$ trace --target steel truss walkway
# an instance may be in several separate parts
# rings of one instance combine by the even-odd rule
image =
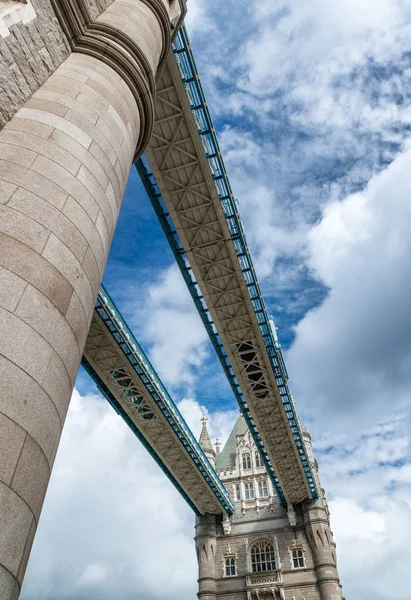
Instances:
[[[189,504],[197,514],[210,514],[233,513],[233,507],[226,490],[159,378],[147,357],[134,337],[105,289],[101,287],[97,300],[83,356],[82,364],[97,384],[98,388],[113,407],[123,418]]]
[[[281,352],[274,338],[270,322],[256,277],[238,210],[225,170],[215,133],[184,27],[177,34],[173,48],[174,54],[170,56],[158,82],[154,131],[146,153],[147,161],[138,161],[137,166],[180,268],[256,442],[262,454],[269,473],[282,502],[291,504],[317,497],[316,485],[303,440],[300,425],[288,386],[287,375]]]

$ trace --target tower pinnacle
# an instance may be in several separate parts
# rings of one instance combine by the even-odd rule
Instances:
[[[208,419],[207,415],[203,413],[201,420],[202,426],[201,435],[200,433],[199,443],[201,447],[204,451],[208,459],[209,459],[213,466],[215,466],[215,452],[212,445],[207,428],[207,423]]]

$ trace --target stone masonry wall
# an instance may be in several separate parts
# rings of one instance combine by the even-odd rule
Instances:
[[[50,0],[31,0],[38,17],[26,24],[20,22],[10,27],[10,35],[4,38],[0,37],[0,129],[7,123],[30,96],[36,91],[70,54],[70,46],[54,12]],[[84,0],[93,20],[111,4],[113,0]]]

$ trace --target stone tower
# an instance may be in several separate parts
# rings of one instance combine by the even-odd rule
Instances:
[[[230,518],[211,515],[197,517],[195,541],[199,568],[199,588],[198,597],[203,600],[342,600],[342,593],[337,570],[335,546],[329,524],[329,513],[327,503],[318,476],[318,466],[313,457],[310,434],[303,428],[304,439],[317,481],[321,496],[318,500],[305,502],[288,509],[281,505],[244,419],[240,415],[221,453],[215,453],[215,464],[217,473],[225,485],[235,505],[234,513]],[[200,443],[209,456],[212,449],[204,418]]]

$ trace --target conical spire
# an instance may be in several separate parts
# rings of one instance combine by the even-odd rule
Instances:
[[[207,428],[207,422],[208,418],[204,413],[201,420],[202,424],[202,428],[199,440],[199,444],[204,451],[208,459],[214,464],[215,462],[215,452],[212,445]]]

